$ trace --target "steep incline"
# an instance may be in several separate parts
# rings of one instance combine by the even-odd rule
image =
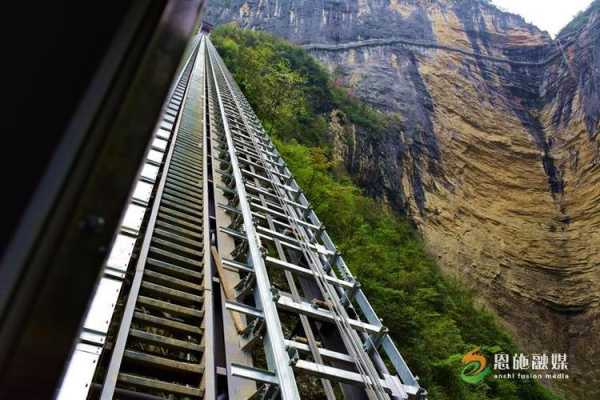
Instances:
[[[571,357],[570,365],[577,377],[568,383],[572,390],[589,395],[594,393],[592,382],[598,378],[600,351],[597,339],[600,332],[600,143],[599,127],[600,113],[600,1],[561,34],[557,42],[516,16],[504,13],[480,0],[335,0],[315,1],[267,0],[253,1],[213,1],[208,18],[215,23],[236,20],[243,26],[270,31],[305,46],[337,75],[340,83],[380,110],[397,115],[403,128],[391,130],[379,138],[359,133],[335,141],[350,170],[370,194],[386,198],[390,203],[411,215],[443,267],[477,289],[511,328],[529,351],[567,352]]]

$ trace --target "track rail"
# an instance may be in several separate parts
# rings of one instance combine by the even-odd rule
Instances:
[[[225,308],[243,315],[250,321],[241,336],[255,348],[258,341],[263,343],[267,368],[259,369],[230,363],[230,375],[252,379],[259,383],[258,394],[262,396],[277,392],[285,399],[296,399],[300,394],[298,381],[318,377],[325,398],[336,398],[331,382],[339,383],[344,397],[377,399],[422,396],[423,392],[390,339],[386,329],[374,312],[292,175],[208,38],[207,42],[208,78],[212,77],[211,94],[220,114],[221,130],[212,138],[220,166],[219,174],[224,185],[221,189],[229,198],[227,204],[218,204],[232,216],[232,224],[220,228],[221,232],[231,237],[237,245],[229,258],[222,258],[222,263],[240,274],[235,298],[225,301]],[[397,370],[392,375],[384,362],[388,361]]]
[[[185,398],[202,398],[204,394],[205,351],[204,336],[204,264],[202,258],[204,247],[202,121],[205,113],[195,105],[201,103],[203,75],[202,43],[199,36],[192,41],[192,49],[170,93],[123,221],[119,235],[106,264],[103,277],[87,316],[77,349],[73,356],[58,397],[66,399],[89,397],[94,398],[163,398],[169,396]]]
[[[203,383],[205,346],[203,342],[204,288],[201,284],[204,272],[203,194],[202,113],[196,106],[200,103],[202,84],[202,57],[196,57],[196,50],[189,67],[189,83],[185,89],[182,82],[174,92],[166,112],[167,127],[175,124],[166,158],[156,192],[126,303],[112,351],[100,398],[112,399],[117,387],[133,389],[151,394],[203,398],[204,392]]]
[[[60,399],[134,399],[244,399],[253,398],[294,400],[303,398],[348,399],[423,399],[427,395],[413,376],[301,190],[207,36],[201,33],[194,39],[191,53],[170,93],[128,209],[85,324],[59,395]]]

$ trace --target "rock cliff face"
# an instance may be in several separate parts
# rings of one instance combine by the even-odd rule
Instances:
[[[455,274],[482,294],[481,298],[501,316],[526,351],[568,353],[571,379],[564,384],[572,398],[600,398],[600,262],[600,4],[598,0],[554,40],[518,16],[502,12],[481,0],[213,0],[208,11],[208,21],[218,23],[236,20],[241,26],[269,31],[305,47],[326,65],[351,92],[383,112],[397,115],[402,126],[376,138],[356,132],[347,146],[339,149],[350,171],[369,193],[382,197],[411,216],[421,230],[431,252],[448,274]]]

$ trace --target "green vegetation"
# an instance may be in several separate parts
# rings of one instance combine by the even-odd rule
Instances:
[[[557,398],[540,385],[530,381],[505,381],[488,379],[477,385],[466,384],[460,380],[461,361],[463,354],[480,346],[487,355],[500,350],[511,354],[517,351],[509,336],[495,321],[493,315],[476,305],[473,294],[454,280],[442,276],[437,266],[426,253],[421,240],[408,221],[394,213],[378,201],[365,196],[352,182],[342,166],[332,160],[327,138],[329,112],[337,109],[344,113],[347,120],[376,135],[387,125],[386,117],[364,105],[333,84],[328,74],[306,52],[268,34],[242,30],[228,25],[215,30],[211,38],[289,166],[363,287],[372,304],[384,321],[407,362],[429,392],[431,400],[462,399],[548,400]]]
[[[213,35],[213,41],[227,65],[235,76],[240,87],[247,96],[267,132],[273,136],[285,140],[295,139],[306,145],[323,145],[328,127],[328,113],[334,109],[342,109],[349,120],[373,131],[379,130],[386,119],[383,115],[371,109],[336,86],[331,84],[329,75],[307,52],[284,41],[275,39],[267,34],[237,29],[232,26],[225,26],[217,29]]]

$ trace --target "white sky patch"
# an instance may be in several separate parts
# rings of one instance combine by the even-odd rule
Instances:
[[[525,20],[550,33],[554,37],[566,25],[570,22],[577,13],[584,10],[590,5],[592,0],[491,0],[495,5],[510,12],[521,15]]]

